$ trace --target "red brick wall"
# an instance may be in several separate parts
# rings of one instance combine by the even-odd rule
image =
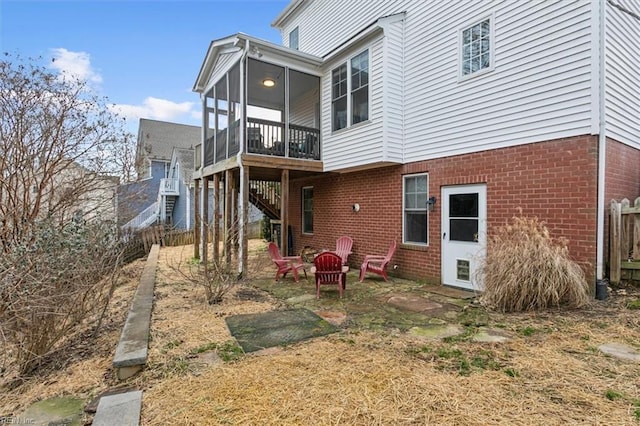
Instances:
[[[608,137],[607,141],[606,164],[605,199],[607,205],[612,198],[619,201],[623,198],[628,198],[632,203],[640,194],[640,150],[630,147]]]
[[[570,254],[581,263],[595,266],[596,240],[597,162],[597,136],[582,136],[420,162],[378,169],[292,181],[290,188],[290,216],[296,253],[306,245],[318,249],[335,247],[335,240],[341,235],[350,235],[354,240],[354,248],[349,260],[352,267],[358,267],[365,254],[385,253],[392,238],[402,243],[402,175],[425,172],[429,173],[429,195],[438,197],[436,208],[429,214],[429,246],[420,248],[400,244],[392,262],[398,265],[397,275],[406,277],[440,282],[440,194],[442,186],[477,183],[487,183],[487,196],[488,234],[495,227],[503,224],[521,209],[525,216],[536,216],[547,223],[554,237],[568,237]],[[301,235],[301,190],[303,186],[314,186],[314,235]],[[358,214],[351,211],[354,203],[361,205]],[[587,266],[587,274],[593,275],[592,266]]]

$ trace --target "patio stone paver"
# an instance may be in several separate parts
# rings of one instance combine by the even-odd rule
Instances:
[[[505,331],[501,329],[486,327],[480,327],[475,335],[473,336],[472,341],[476,342],[491,343],[498,343],[505,342],[510,340],[510,334]]]
[[[420,337],[430,339],[442,339],[447,337],[451,337],[459,335],[465,332],[464,328],[458,325],[454,324],[445,324],[447,325],[423,326],[418,326],[410,328],[408,332],[412,335],[416,337]]]
[[[627,345],[613,342],[601,345],[598,349],[603,353],[614,357],[623,360],[638,362],[640,363],[640,353],[633,348]]]
[[[308,309],[300,308],[301,309],[280,310],[254,314],[244,314],[229,316],[225,320],[231,333],[245,352],[254,352],[265,348],[289,344],[336,332],[339,329]]]
[[[315,311],[316,314],[328,322],[336,326],[340,326],[346,322],[347,316],[346,312],[332,311],[323,310],[319,311]]]
[[[297,304],[302,303],[313,300],[316,298],[315,294],[303,294],[303,295],[291,297],[287,299],[286,300],[287,303],[293,304]]]
[[[394,295],[387,300],[387,304],[388,303],[399,308],[408,310],[416,312],[423,312],[431,310],[436,309],[442,308],[442,304],[431,301],[423,297],[413,296]]]

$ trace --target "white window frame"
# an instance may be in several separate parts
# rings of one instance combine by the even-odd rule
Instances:
[[[331,69],[330,77],[331,85],[330,97],[331,107],[331,132],[339,132],[354,126],[369,122],[371,118],[371,48],[369,46],[350,56],[347,59]],[[368,78],[366,86],[367,86],[367,119],[354,124],[353,121],[353,110],[352,99],[354,91],[352,85],[352,60],[356,57],[362,55],[363,53],[367,53],[367,60],[368,66],[367,70]],[[346,126],[339,129],[334,129],[334,111],[333,106],[334,102],[333,91],[333,72],[343,66],[346,66],[346,92],[344,96],[346,96]]]
[[[484,75],[493,71],[495,62],[495,18],[493,14],[475,20],[462,26],[458,31],[458,73],[459,81],[465,81],[480,76]],[[464,60],[463,55],[464,51],[463,47],[464,43],[463,36],[464,32],[486,21],[489,21],[489,66],[467,74],[463,73]]]
[[[313,192],[311,197],[312,205],[311,210],[312,220],[311,227],[311,231],[307,231],[306,227],[305,218],[305,193],[307,189],[313,191],[313,186],[304,186],[301,190],[301,228],[302,234],[309,235],[313,235]]]
[[[429,198],[429,174],[425,172],[426,173],[420,173],[403,175],[402,188],[402,238],[403,244],[413,245],[426,247],[429,246],[429,239],[430,235],[429,230],[429,210],[427,205],[427,201]],[[426,188],[427,188],[425,196],[424,211],[426,214],[426,242],[407,241],[406,231],[407,233],[406,214],[407,210],[406,203],[406,187],[408,178],[414,178],[424,176],[426,179]],[[422,211],[423,209],[414,208],[410,211]]]

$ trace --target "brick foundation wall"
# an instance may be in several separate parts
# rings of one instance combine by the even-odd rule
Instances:
[[[631,202],[640,195],[640,150],[636,149],[609,138],[607,140],[606,165],[605,200],[607,203],[612,199],[619,201],[623,198],[628,198]]]
[[[353,254],[349,258],[350,266],[358,268],[365,254],[384,254],[391,240],[396,239],[400,245],[391,263],[398,264],[397,275],[421,280],[440,282],[441,187],[462,184],[487,183],[487,231],[489,236],[494,228],[505,223],[521,209],[524,216],[536,216],[547,223],[554,237],[568,237],[570,255],[584,266],[588,276],[592,278],[594,273],[596,249],[597,163],[597,136],[581,136],[556,140],[377,169],[343,174],[327,174],[322,177],[292,181],[290,185],[290,223],[292,227],[295,253],[307,245],[316,249],[335,248],[335,240],[342,235],[350,235],[354,240]],[[438,200],[434,210],[428,214],[429,247],[402,246],[402,175],[425,172],[429,175],[429,196],[436,196]],[[314,186],[314,235],[301,235],[301,194],[303,186]],[[356,213],[351,209],[354,203],[360,204],[360,211]]]

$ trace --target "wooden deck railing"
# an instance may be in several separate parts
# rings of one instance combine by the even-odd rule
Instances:
[[[286,134],[285,123],[248,117],[247,121],[245,153],[314,160],[320,160],[321,155],[320,130],[315,128],[290,124]],[[229,129],[223,129],[218,131],[214,149],[214,139],[212,135],[205,142],[205,166],[230,158],[237,154],[240,148],[240,120],[237,120],[229,125]],[[287,145],[284,140],[288,141]]]

